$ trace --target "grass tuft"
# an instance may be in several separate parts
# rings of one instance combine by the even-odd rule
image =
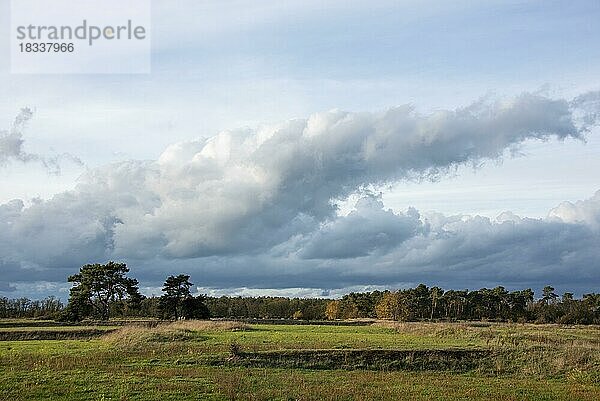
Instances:
[[[126,326],[104,335],[102,339],[113,344],[123,346],[133,346],[148,342],[192,341],[197,340],[203,340],[201,332],[233,332],[250,330],[250,326],[246,324],[232,321],[214,321],[192,320],[186,320],[162,324],[153,327],[149,327],[142,325],[134,325]]]

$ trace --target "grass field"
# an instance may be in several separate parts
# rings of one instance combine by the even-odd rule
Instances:
[[[77,339],[0,341],[0,400],[56,399],[75,400],[167,400],[192,399],[364,400],[391,399],[432,400],[600,400],[600,327],[576,326],[445,323],[376,323],[366,326],[256,325],[228,322],[205,322],[190,321],[160,325],[153,328],[137,326],[59,328],[66,331],[75,330],[83,334]],[[35,332],[33,327],[9,327],[1,331]],[[57,329],[57,327],[38,327],[40,331]],[[95,334],[86,337],[86,329]]]

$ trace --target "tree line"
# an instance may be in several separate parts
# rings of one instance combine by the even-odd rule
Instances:
[[[77,274],[68,277],[68,281],[73,283],[68,303],[65,307],[58,299],[51,297],[36,302],[25,298],[16,299],[0,298],[0,317],[7,318],[44,317],[70,321],[80,321],[86,319],[107,320],[111,318],[124,318],[139,317],[165,319],[203,319],[207,318],[335,320],[342,319],[373,318],[404,321],[439,320],[449,321],[470,320],[575,324],[600,324],[600,293],[585,294],[578,300],[569,291],[559,296],[551,286],[544,287],[540,298],[536,299],[531,289],[510,292],[501,286],[491,289],[484,288],[477,290],[446,290],[421,284],[414,288],[391,291],[377,291],[348,294],[337,300],[319,298],[253,297],[210,297],[191,294],[192,283],[189,275],[181,274],[167,277],[162,288],[163,296],[146,297],[140,294],[137,280],[126,275],[130,271],[124,263],[110,262],[104,264],[90,264],[83,266]]]
[[[566,292],[560,297],[551,286],[544,287],[541,298],[535,299],[532,289],[508,292],[502,285],[492,289],[484,288],[472,291],[466,290],[444,290],[438,287],[428,287],[421,283],[418,287],[395,291],[378,291],[363,293],[351,293],[338,300],[331,301],[327,304],[325,313],[326,319],[375,318],[402,321],[437,320],[453,321],[462,320],[483,320],[513,322],[557,323],[566,324],[600,324],[600,294],[594,293],[584,294],[581,299],[575,299],[572,293]]]
[[[56,317],[64,308],[64,304],[58,299],[52,296],[39,300],[33,300],[25,298],[10,299],[6,297],[0,297],[0,318],[33,318]]]

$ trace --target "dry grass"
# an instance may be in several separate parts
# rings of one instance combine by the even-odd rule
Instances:
[[[250,330],[250,326],[244,323],[233,321],[221,321],[199,320],[180,320],[182,321],[173,322],[159,327],[171,330],[181,330],[204,331],[243,331]]]
[[[427,336],[441,338],[462,338],[482,332],[482,327],[478,326],[474,326],[468,323],[449,323],[427,322],[405,322],[379,321],[373,324],[374,326],[392,329],[401,334]],[[487,329],[487,324],[483,327]]]
[[[192,340],[200,336],[202,332],[210,332],[241,331],[250,330],[250,326],[244,323],[228,321],[181,320],[183,321],[160,324],[154,327],[148,327],[144,325],[132,325],[126,326],[107,334],[102,337],[102,339],[113,344],[123,346],[131,346],[151,341],[160,342]]]
[[[486,349],[497,351],[481,368],[479,372],[483,374],[523,374],[541,377],[551,377],[559,375],[572,376],[582,372],[593,373],[586,377],[596,383],[600,380],[600,330],[599,326],[576,326],[517,324],[480,323],[464,323],[395,322],[384,321],[375,323],[376,326],[392,329],[401,335],[428,337],[441,339],[466,339]]]

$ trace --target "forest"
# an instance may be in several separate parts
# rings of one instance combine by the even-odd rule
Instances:
[[[570,292],[558,296],[551,286],[545,287],[540,297],[536,298],[531,289],[510,292],[502,287],[474,290],[446,290],[421,284],[414,288],[395,291],[378,291],[348,294],[339,299],[268,297],[213,297],[199,296],[188,298],[197,300],[195,308],[206,308],[203,317],[237,319],[290,319],[311,321],[368,318],[386,319],[398,321],[417,321],[434,320],[438,321],[481,320],[495,321],[576,324],[600,324],[600,293],[585,294],[580,298],[575,298]],[[32,300],[25,298],[12,299],[0,297],[0,318],[27,318],[50,319],[64,318],[67,306],[57,298],[51,297],[40,300]],[[110,318],[167,318],[161,310],[161,297],[142,297],[136,308],[127,308],[119,301],[111,302],[110,309]],[[100,317],[91,315],[92,319]]]

